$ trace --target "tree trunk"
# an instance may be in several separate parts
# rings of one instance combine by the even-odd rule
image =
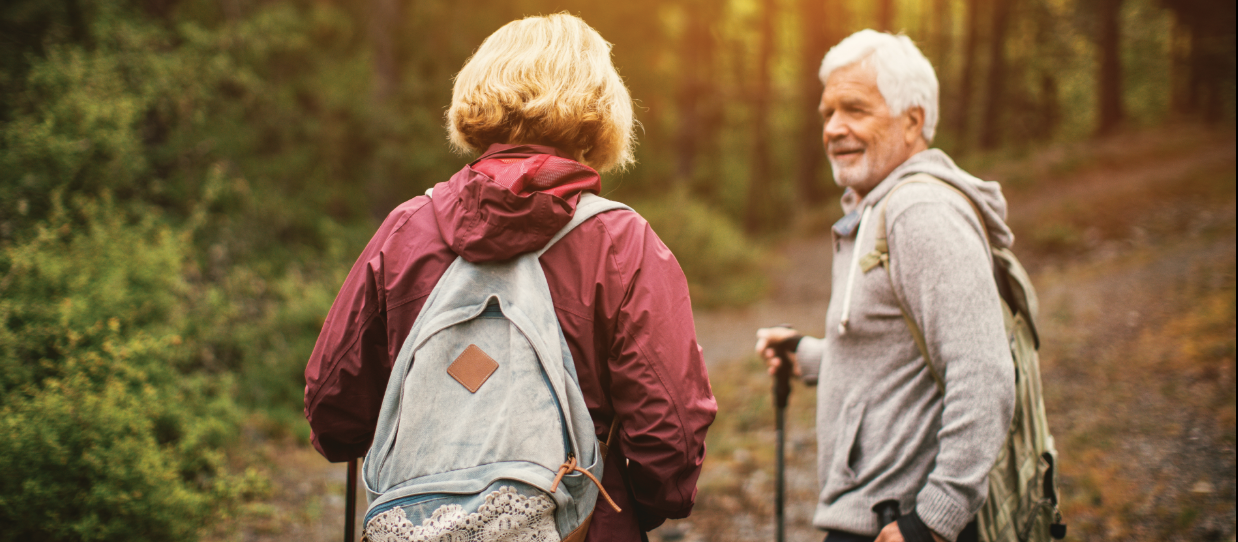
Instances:
[[[373,54],[373,96],[375,101],[381,103],[386,101],[394,94],[399,82],[399,69],[396,51],[396,28],[401,19],[401,0],[370,0],[370,11],[369,32]]]
[[[1192,74],[1198,72],[1198,86],[1194,89],[1198,96],[1196,100],[1197,106],[1205,121],[1212,123],[1220,122],[1225,114],[1227,86],[1232,90],[1235,79],[1235,4],[1231,2],[1219,2],[1215,5],[1201,9],[1197,24],[1192,29]]]
[[[1226,94],[1231,93],[1235,78],[1235,64],[1236,4],[1231,0],[1181,0],[1164,4],[1175,13],[1176,20],[1175,29],[1182,28],[1182,32],[1175,32],[1175,42],[1181,43],[1175,47],[1186,57],[1185,63],[1175,63],[1174,77],[1186,80],[1183,91],[1175,100],[1181,110],[1200,115],[1207,121],[1216,122],[1223,120],[1227,102],[1232,104],[1231,99],[1226,99]]]
[[[1028,77],[1039,78],[1039,89],[1038,97],[1031,107],[1035,114],[1030,123],[1031,134],[1036,141],[1044,142],[1052,139],[1060,123],[1060,97],[1055,65],[1047,65],[1028,58],[1028,64],[1032,67]],[[1031,2],[1029,6],[1032,18],[1035,23],[1033,51],[1040,51],[1039,55],[1045,55],[1054,49],[1055,35],[1061,31],[1052,13],[1043,3]]]
[[[708,110],[713,102],[708,82],[714,70],[713,64],[715,45],[712,33],[716,3],[708,0],[693,0],[684,4],[687,11],[687,25],[680,39],[680,78],[676,98],[679,120],[678,133],[676,139],[676,174],[673,184],[691,186],[697,175],[697,159],[709,135],[706,125],[710,115]]]
[[[877,29],[885,32],[893,32],[894,9],[893,0],[879,0],[877,8]]]
[[[823,85],[818,76],[821,62],[831,43],[835,38],[833,29],[839,27],[834,20],[827,15],[828,11],[825,0],[799,0],[799,17],[803,39],[801,47],[800,70],[800,82],[801,104],[799,111],[800,123],[796,143],[798,147],[796,176],[798,200],[803,205],[809,206],[822,202],[825,192],[821,184],[821,176],[824,159],[821,118],[815,112],[820,101]]]
[[[774,22],[777,8],[775,0],[762,0],[760,13],[758,50],[755,69],[752,75],[752,126],[753,148],[745,224],[745,229],[751,233],[757,233],[764,228],[773,186],[770,147],[769,111],[771,87],[770,82],[770,66],[774,51]]]
[[[1003,115],[1007,100],[1005,84],[1008,77],[1008,63],[1005,49],[1009,15],[1013,0],[996,2],[994,7],[990,41],[990,68],[987,80],[988,84],[985,109],[982,126],[981,145],[982,149],[994,149],[1000,144],[1003,125]]]
[[[1058,84],[1053,74],[1043,73],[1041,83],[1038,132],[1038,138],[1043,141],[1051,140],[1059,125],[1061,117]]]
[[[678,185],[690,184],[693,177],[697,151],[696,143],[699,137],[699,120],[695,105],[701,94],[700,82],[697,78],[696,68],[699,62],[700,49],[698,33],[701,22],[699,18],[689,14],[687,25],[680,39],[680,50],[678,55],[680,60],[679,81],[676,97],[679,124],[676,144],[675,169],[676,173],[671,184]]]
[[[947,64],[950,58],[950,49],[952,45],[952,14],[949,0],[932,0],[931,27],[929,39],[931,56],[940,80],[948,70]]]
[[[1122,95],[1119,18],[1122,0],[1099,0],[1097,7],[1099,26],[1097,36],[1100,56],[1097,93],[1099,115],[1097,133],[1102,135],[1114,132],[1123,120],[1124,114]]]
[[[954,125],[955,149],[961,153],[968,145],[971,103],[973,94],[972,90],[976,69],[976,57],[980,36],[980,16],[981,0],[968,0],[967,8],[967,35],[964,47],[963,69],[958,84],[958,93],[959,99],[954,108]]]
[[[926,53],[935,70],[939,81],[939,119],[936,133],[949,129],[947,120],[940,115],[943,110],[949,110],[957,95],[957,88],[952,77],[954,64],[951,52],[953,42],[952,23],[952,3],[947,0],[933,0],[928,17],[930,23],[928,32]]]
[[[1170,82],[1171,86],[1171,111],[1178,114],[1190,113],[1191,91],[1190,67],[1189,63],[1191,46],[1191,33],[1186,25],[1175,17],[1172,23],[1170,46],[1171,62]]]

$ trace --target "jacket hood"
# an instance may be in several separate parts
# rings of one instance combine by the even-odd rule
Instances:
[[[600,176],[596,171],[571,159],[554,148],[536,145],[493,145],[479,158],[433,189],[432,200],[436,221],[443,238],[452,251],[473,264],[508,260],[519,255],[541,249],[573,216],[581,191],[600,192]]]
[[[1007,204],[998,182],[980,180],[958,167],[949,156],[939,149],[928,149],[914,155],[895,169],[880,183],[861,200],[849,188],[842,198],[845,213],[851,213],[854,209],[877,203],[896,186],[901,179],[920,173],[929,174],[950,184],[965,194],[979,209],[984,220],[992,245],[999,248],[1008,248],[1014,243],[1014,235],[1006,224]]]

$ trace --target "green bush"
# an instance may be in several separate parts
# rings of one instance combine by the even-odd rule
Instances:
[[[151,244],[152,253],[135,255],[142,262],[119,271],[115,262],[131,257],[124,252],[90,259],[102,282],[122,276],[135,282],[132,288],[101,287],[90,304],[74,301],[75,307],[129,315],[138,321],[119,321],[126,333],[168,320],[190,347],[174,362],[180,370],[237,374],[240,401],[291,420],[299,417],[304,363],[341,276],[364,243],[372,225],[363,218],[365,191],[356,189],[374,150],[400,138],[366,129],[375,119],[393,117],[376,113],[355,97],[368,91],[368,64],[358,61],[354,19],[330,4],[285,2],[251,6],[240,18],[221,17],[216,3],[188,0],[159,16],[134,3],[93,3],[82,6],[77,18],[28,29],[47,41],[27,51],[19,47],[35,38],[0,43],[0,55],[8,71],[0,75],[0,243],[13,243],[17,255],[34,238],[72,244],[84,223],[82,217],[50,218],[57,212],[54,193],[70,199],[110,194],[113,221],[162,225],[177,230],[177,239]],[[67,326],[80,335],[96,314],[73,316],[74,307],[26,307],[46,323],[64,311],[66,320],[27,326],[24,332],[36,334],[4,358],[10,360],[82,347],[76,342],[57,346],[41,335]],[[50,367],[1,362],[0,389],[58,374]],[[0,21],[22,20],[45,12],[55,16],[78,5],[22,1],[0,9]],[[30,298],[58,299],[60,294],[37,280]],[[44,275],[60,272],[51,261],[33,267]],[[410,163],[427,161],[418,151],[402,153]]]
[[[659,199],[633,203],[633,208],[640,212],[678,260],[687,278],[694,307],[740,306],[753,302],[764,293],[766,285],[761,266],[765,252],[746,236],[727,216],[684,194],[676,192]]]
[[[108,376],[99,384],[80,371],[63,380],[49,379],[32,395],[9,402],[0,412],[0,428],[6,436],[0,444],[0,520],[6,525],[0,540],[187,540],[216,515],[219,502],[227,500],[240,485],[220,476],[224,457],[220,450],[232,428],[226,412],[187,413],[185,405],[200,397]],[[89,361],[106,366],[109,360],[98,358]]]
[[[0,383],[6,399],[26,385],[36,384],[48,378],[67,376],[62,360],[88,352],[101,352],[140,372],[166,372],[189,357],[171,347],[186,319],[182,305],[189,288],[182,278],[187,236],[179,235],[150,218],[132,224],[108,197],[101,200],[81,198],[66,208],[56,196],[49,221],[39,225],[31,239],[5,247],[0,266],[5,271],[0,312]]]
[[[0,525],[0,540],[184,540],[228,508],[255,480],[228,474],[225,450],[233,444],[240,415],[231,397],[234,386],[231,378],[188,371],[202,346],[187,334],[197,291],[184,277],[190,236],[160,223],[153,213],[135,221],[109,198],[77,198],[66,206],[54,195],[50,216],[28,240],[1,247],[0,266],[0,433]]]

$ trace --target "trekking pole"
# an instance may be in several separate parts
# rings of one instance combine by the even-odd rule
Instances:
[[[357,473],[357,459],[353,458],[348,461],[345,503],[345,525],[344,542],[354,542],[355,530],[356,493]]]
[[[776,542],[784,542],[785,536],[785,482],[784,478],[785,464],[785,413],[791,389],[790,380],[793,368],[789,355],[789,346],[785,341],[772,345],[780,362],[775,374],[773,389],[776,419],[777,456],[776,471],[776,498],[775,503],[776,525]]]
[[[897,500],[892,499],[879,502],[873,506],[872,511],[878,516],[879,529],[883,528],[889,524],[897,521],[900,517],[899,504]]]

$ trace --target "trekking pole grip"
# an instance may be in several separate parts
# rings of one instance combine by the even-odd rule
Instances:
[[[780,364],[775,373],[774,391],[776,406],[781,409],[787,406],[791,389],[790,380],[792,369],[791,362],[785,351],[781,349],[776,349]]]
[[[896,522],[900,518],[899,502],[893,499],[889,499],[878,503],[872,507],[872,511],[877,515],[879,525],[883,528],[888,524]]]
[[[802,336],[798,335],[772,344],[776,356],[779,360],[779,365],[775,372],[774,386],[775,406],[780,409],[787,407],[791,388],[790,382],[794,367],[789,354],[795,350]],[[779,327],[791,327],[785,325]]]

